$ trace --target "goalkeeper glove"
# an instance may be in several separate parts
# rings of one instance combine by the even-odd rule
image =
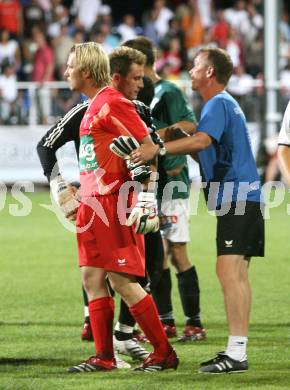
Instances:
[[[57,177],[53,179],[50,183],[51,193],[55,202],[59,205],[65,216],[67,218],[71,220],[75,220],[77,210],[79,206],[79,202],[76,197],[77,189],[64,180],[59,174]]]
[[[127,136],[119,136],[118,138],[114,138],[110,146],[110,150],[115,154],[124,159],[127,167],[130,173],[132,180],[136,180],[142,182],[149,177],[151,173],[150,169],[148,165],[142,165],[138,166],[130,161],[130,153],[134,150],[140,146],[138,142],[135,138]]]
[[[132,226],[135,222],[135,232],[138,233],[145,234],[158,231],[159,227],[159,218],[157,212],[157,204],[155,194],[151,192],[140,192],[138,195],[138,201],[132,210],[127,220],[127,226]]]

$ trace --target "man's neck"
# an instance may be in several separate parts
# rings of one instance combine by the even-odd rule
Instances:
[[[147,65],[144,69],[144,72],[145,76],[146,76],[151,79],[151,80],[154,84],[158,82],[161,79],[156,72],[153,67],[147,67]]]
[[[88,100],[91,100],[99,93],[102,88],[103,90],[103,87],[91,86],[90,86],[86,88],[81,92],[84,94],[90,99]]]
[[[225,86],[224,86],[220,84],[215,84],[213,85],[205,88],[201,91],[199,91],[200,95],[201,95],[204,102],[206,102],[218,94],[224,91]]]

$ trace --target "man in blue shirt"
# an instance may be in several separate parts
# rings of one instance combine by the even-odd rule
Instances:
[[[205,192],[208,208],[216,210],[217,218],[217,273],[223,292],[229,331],[228,343],[225,351],[218,353],[216,357],[200,365],[199,373],[212,373],[243,372],[248,369],[246,350],[251,302],[251,292],[248,276],[249,261],[252,256],[264,256],[264,220],[262,214],[262,207],[260,183],[250,144],[244,115],[236,101],[224,90],[233,70],[233,65],[229,56],[224,50],[215,48],[203,48],[196,54],[193,67],[190,71],[192,82],[192,89],[199,92],[205,103],[195,135],[165,143],[165,149],[158,146],[146,147],[142,146],[132,153],[132,160],[137,163],[149,160],[158,153],[165,154],[190,154],[198,158],[206,187]]]

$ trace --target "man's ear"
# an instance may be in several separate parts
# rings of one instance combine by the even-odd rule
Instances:
[[[214,74],[214,68],[213,66],[209,66],[207,69],[206,76],[207,78],[211,78]]]
[[[113,73],[111,77],[112,82],[113,86],[115,86],[119,84],[121,76],[119,73]]]
[[[84,78],[89,79],[91,79],[91,75],[90,71],[86,70],[82,71],[82,73],[84,77]]]

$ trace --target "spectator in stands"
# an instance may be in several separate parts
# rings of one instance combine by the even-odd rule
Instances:
[[[58,0],[59,4],[57,4],[57,6],[53,8],[53,10],[51,14],[51,19],[47,27],[47,34],[49,38],[54,39],[52,38],[57,38],[61,33],[61,27],[63,26],[67,26],[69,19],[69,10],[65,7],[62,5],[60,0]]]
[[[178,37],[175,37],[170,40],[169,46],[167,51],[166,49],[163,54],[163,61],[165,66],[165,63],[168,67],[167,71],[169,75],[165,78],[177,78],[180,74],[182,67],[181,45],[180,41]]]
[[[155,24],[158,17],[158,10],[154,8],[153,8],[148,11],[148,12],[144,18],[143,26],[144,34],[147,37],[153,42],[154,42],[155,46],[158,46],[159,42],[159,36]],[[165,34],[164,38],[167,35]]]
[[[6,29],[2,29],[4,30],[0,30],[0,65],[1,67],[2,62],[6,60],[7,60],[11,63],[15,63],[16,69],[20,66],[20,53],[19,46],[18,42],[14,39],[12,39],[11,40],[9,31]]]
[[[160,46],[164,51],[168,51],[169,49],[170,44],[171,40],[177,38],[179,41],[180,48],[179,52],[181,59],[182,63],[181,68],[185,68],[187,61],[187,52],[184,45],[184,34],[180,26],[178,19],[174,17],[169,22],[169,29],[168,31],[160,42]]]
[[[71,13],[79,19],[80,26],[86,31],[84,32],[89,33],[97,18],[99,13],[102,2],[101,0],[74,0],[71,9]]]
[[[259,31],[256,37],[252,42],[251,45],[246,48],[245,57],[246,66],[249,74],[256,78],[257,76],[263,72],[264,64],[264,41],[263,32]]]
[[[37,91],[37,102],[39,110],[40,116],[40,120],[42,124],[48,124],[48,118],[51,113],[51,100],[50,91],[44,83],[48,81],[54,81],[54,54],[52,49],[48,43],[44,34],[44,33],[36,29],[33,36],[33,42],[37,45],[37,49],[34,55],[33,61],[32,80],[41,83],[40,87]]]
[[[242,29],[241,26],[248,22],[248,13],[246,7],[246,1],[244,0],[235,0],[234,5],[232,8],[227,8],[225,11],[225,18],[228,23],[239,33],[242,33]]]
[[[34,57],[33,64],[32,81],[35,81],[43,83],[47,81],[51,81],[55,78],[53,77],[54,67],[54,58],[53,51],[46,39],[44,33],[39,30],[34,30],[33,40],[37,47]]]
[[[235,68],[233,74],[230,79],[227,88],[231,95],[235,96],[234,97],[240,105],[249,122],[253,117],[253,112],[255,109],[253,98],[253,93],[255,85],[255,81],[253,77],[249,74],[245,72],[245,67],[241,64]]]
[[[74,39],[68,35],[68,26],[64,24],[60,26],[60,34],[57,36],[52,40],[52,44],[54,52],[55,62],[55,73],[57,80],[61,80],[66,67],[66,63],[70,49],[73,45],[74,43]]]
[[[216,16],[217,20],[215,22],[212,26],[211,31],[212,40],[213,40],[217,43],[219,47],[224,48],[226,48],[230,31],[230,27],[229,23],[225,20],[224,10],[220,9],[219,11],[218,9]]]
[[[286,41],[290,42],[290,26],[289,21],[290,23],[289,16],[289,12],[285,9],[284,8],[282,15],[282,19],[280,22],[280,31],[281,35],[285,38]]]
[[[243,63],[243,49],[242,42],[239,40],[237,32],[233,27],[230,27],[227,45],[226,46],[226,50],[230,56],[233,63],[234,68],[238,67],[239,66]]]
[[[212,14],[213,3],[212,0],[197,0],[197,4],[204,28],[207,29],[211,27],[213,19]]]
[[[279,66],[280,70],[285,68],[286,67],[290,60],[290,42],[286,40],[284,36],[282,35],[280,35],[279,50]]]
[[[94,41],[102,45],[103,48],[107,54],[109,54],[119,45],[120,41],[119,35],[115,34],[112,33],[110,26],[108,23],[102,23],[99,27],[98,31],[96,33],[92,33],[90,36],[91,41]]]
[[[23,9],[23,18],[24,36],[26,37],[30,37],[32,32],[32,27],[37,26],[43,31],[44,31],[46,27],[45,12],[43,8],[39,5],[39,1],[37,0],[31,0],[28,5],[26,5]]]
[[[20,37],[22,33],[23,26],[22,13],[22,9],[19,0],[0,0],[0,29],[6,29],[15,37]]]
[[[0,114],[1,122],[7,125],[10,124],[17,124],[16,109],[16,101],[18,92],[17,87],[16,73],[16,69],[15,64],[6,59],[2,64],[2,71],[0,75]]]
[[[171,9],[169,9],[166,5],[166,1],[164,0],[154,0],[154,3],[153,8],[156,13],[155,14],[156,18],[155,19],[154,25],[158,35],[159,40],[161,40],[167,32],[169,27],[168,24],[170,20],[174,17],[174,14]]]
[[[186,14],[182,17],[181,22],[181,26],[184,33],[185,39],[185,46],[188,50],[202,44],[204,33],[204,28],[199,10],[197,3],[197,0],[188,0],[188,8]]]
[[[247,6],[248,18],[243,21],[240,26],[242,39],[244,41],[244,45],[247,46],[251,46],[252,43],[257,36],[259,32],[263,29],[263,23],[264,25],[263,17],[257,10],[257,9],[253,3],[248,3]]]
[[[142,31],[141,28],[138,28],[135,23],[135,18],[134,16],[130,14],[126,14],[123,18],[123,20],[121,24],[117,27],[117,31],[120,35],[120,37],[121,41],[125,41],[127,40],[134,39],[139,32],[139,35]]]

